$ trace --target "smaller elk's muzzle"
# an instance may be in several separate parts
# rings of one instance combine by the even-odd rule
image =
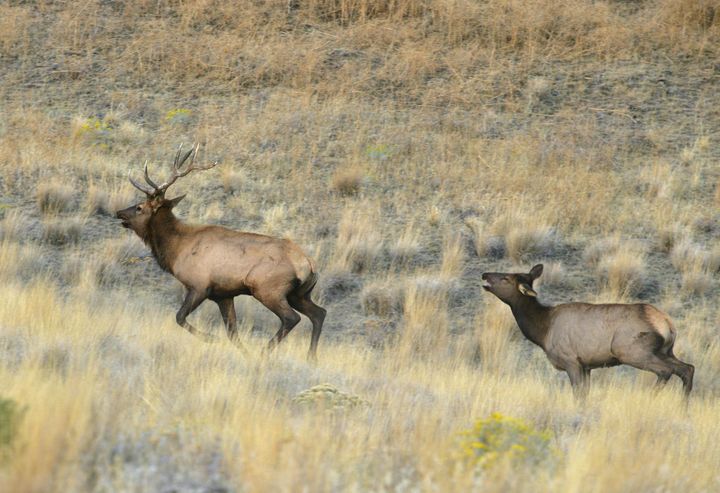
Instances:
[[[489,291],[492,286],[491,279],[491,277],[489,273],[483,273],[481,277],[483,281],[482,288],[486,290],[487,291]]]

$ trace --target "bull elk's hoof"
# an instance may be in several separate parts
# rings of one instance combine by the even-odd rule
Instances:
[[[219,338],[212,334],[207,332],[194,331],[192,334],[200,339],[204,342],[209,343],[215,343],[219,341]]]
[[[247,348],[243,342],[236,338],[237,339],[230,339],[231,343],[238,349],[245,358],[250,359],[251,355],[250,351]]]

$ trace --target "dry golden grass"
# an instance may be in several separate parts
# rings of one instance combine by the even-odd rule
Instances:
[[[718,491],[719,346],[717,342],[720,248],[717,64],[720,53],[720,6],[716,0],[601,1],[327,0],[73,2],[18,2],[0,5],[0,216],[0,398],[11,398],[27,409],[8,463],[0,465],[0,491],[588,491]],[[179,143],[201,142],[201,161],[219,160],[218,168],[179,180],[172,193],[189,195],[176,209],[182,218],[292,238],[316,260],[320,276],[317,293],[328,310],[318,367],[305,364],[309,322],[300,323],[271,359],[243,358],[227,341],[207,346],[177,327],[173,317],[183,290],[111,216],[142,198],[126,179],[129,170],[140,180],[145,159],[161,181]],[[526,270],[537,261],[546,264],[538,289],[541,301],[649,301],[671,314],[679,331],[675,353],[697,367],[695,390],[686,408],[676,379],[662,392],[653,391],[654,376],[626,368],[593,371],[593,387],[586,407],[574,402],[567,382],[519,332],[507,306],[480,290],[481,272]],[[458,433],[496,411],[550,431],[560,459],[554,468],[531,469],[504,462],[490,470],[476,470],[458,457]],[[257,355],[278,321],[252,299],[236,299],[243,340]],[[370,403],[353,409],[315,410],[294,403],[296,394],[324,382]],[[209,302],[191,316],[201,329],[221,331],[217,308]]]
[[[333,175],[331,179],[331,188],[343,195],[348,196],[357,194],[360,190],[364,177],[362,170],[352,167],[345,169],[338,169]]]

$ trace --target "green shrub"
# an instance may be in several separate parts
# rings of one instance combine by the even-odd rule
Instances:
[[[20,423],[24,414],[24,409],[19,406],[16,402],[10,399],[0,398],[0,459],[5,459],[9,453],[15,440]]]
[[[348,394],[340,391],[335,387],[327,383],[318,385],[303,391],[296,395],[292,400],[293,403],[300,406],[331,411],[337,411],[364,407],[368,405],[368,402],[357,396]]]
[[[184,108],[176,108],[168,111],[165,115],[165,122],[171,125],[180,124],[185,124],[189,123],[191,118],[192,114],[191,110]]]
[[[499,413],[493,413],[490,417],[477,421],[472,429],[465,431],[461,433],[461,454],[464,460],[487,470],[500,462],[509,461],[515,466],[535,466],[554,462],[557,457],[557,452],[551,445],[552,434],[548,431],[539,431],[530,425],[519,419],[505,416]]]

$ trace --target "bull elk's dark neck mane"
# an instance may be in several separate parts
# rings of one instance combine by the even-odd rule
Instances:
[[[508,303],[519,327],[524,336],[529,340],[544,349],[544,342],[550,326],[550,314],[552,307],[543,305],[535,297],[527,296],[519,296],[511,302]]]
[[[161,207],[151,219],[146,234],[144,241],[150,248],[153,255],[161,268],[166,271],[171,272],[171,267],[176,255],[176,247],[181,236],[184,224],[175,216],[169,208],[165,207]]]

